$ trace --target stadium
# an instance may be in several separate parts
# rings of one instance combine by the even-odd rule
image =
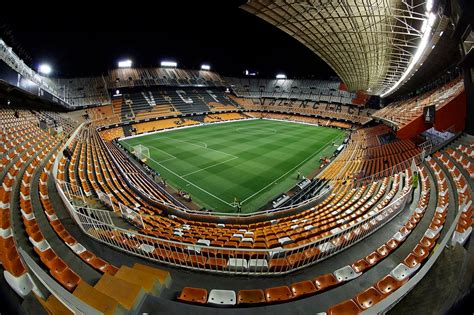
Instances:
[[[7,20],[0,27],[0,183],[0,312],[7,314],[339,314],[473,314],[474,245],[471,241],[474,210],[474,3],[466,0],[351,0],[329,1],[250,0],[211,6],[213,13],[203,4],[166,9],[163,3],[158,21],[130,13],[127,18],[111,14],[117,29],[103,37],[93,19],[77,22],[69,15],[70,25],[92,25],[94,32],[68,30],[60,19]],[[40,26],[49,24],[66,30],[59,34]],[[47,50],[53,62],[42,62]],[[179,11],[181,25],[173,24]]]

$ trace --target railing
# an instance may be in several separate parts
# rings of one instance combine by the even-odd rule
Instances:
[[[18,251],[21,256],[22,260],[27,266],[29,271],[36,279],[55,297],[68,309],[74,314],[83,314],[98,315],[103,313],[97,310],[66,290],[55,280],[38,265],[33,258],[32,258],[26,253],[27,252],[20,247],[19,246]]]
[[[398,198],[380,210],[376,208],[354,220],[350,221],[350,216],[337,223],[349,225],[346,229],[336,228],[327,232],[328,235],[310,243],[290,248],[284,248],[285,244],[293,242],[289,237],[284,237],[277,240],[282,246],[268,249],[236,248],[209,246],[209,241],[203,240],[199,243],[194,244],[163,239],[120,228],[114,225],[110,211],[85,208],[68,204],[68,208],[72,216],[83,231],[93,238],[103,243],[128,253],[155,261],[185,268],[213,272],[248,275],[285,274],[311,265],[330,257],[360,241],[386,224],[405,208],[411,188],[408,186],[403,190]],[[247,231],[240,231],[241,241],[247,240],[253,243],[253,232]],[[279,258],[288,263],[277,267],[272,267],[270,261]],[[184,236],[189,226],[184,225],[175,230],[176,235]],[[310,225],[294,227],[311,233],[314,228]],[[188,258],[194,256],[193,260]]]

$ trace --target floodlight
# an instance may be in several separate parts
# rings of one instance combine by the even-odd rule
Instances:
[[[130,68],[132,66],[132,62],[129,58],[128,60],[123,60],[118,62],[118,67],[121,68]]]
[[[426,8],[427,12],[431,12],[431,11],[433,7],[433,0],[427,0],[426,3]]]
[[[206,64],[202,64],[201,66],[201,70],[204,70],[209,71],[211,69],[210,65]]]
[[[284,74],[277,74],[276,77],[276,79],[287,79],[287,76]]]
[[[162,61],[161,63],[161,67],[167,67],[176,68],[177,66],[177,62],[171,61]]]
[[[52,71],[52,69],[50,65],[46,64],[40,64],[38,68],[38,72],[42,74],[49,75]]]

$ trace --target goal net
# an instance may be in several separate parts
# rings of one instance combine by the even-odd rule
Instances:
[[[133,147],[133,154],[138,157],[141,161],[146,162],[146,160],[150,158],[149,149],[146,147],[142,145],[138,145]]]

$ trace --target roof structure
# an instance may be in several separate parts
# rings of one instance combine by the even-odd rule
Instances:
[[[416,64],[422,62],[426,47],[431,43],[437,33],[441,33],[446,23],[441,23],[433,11],[433,0],[275,0],[249,0],[241,8],[263,19],[284,31],[305,45],[330,65],[351,91],[363,90],[371,94],[384,96],[390,94],[406,81],[416,69]]]

